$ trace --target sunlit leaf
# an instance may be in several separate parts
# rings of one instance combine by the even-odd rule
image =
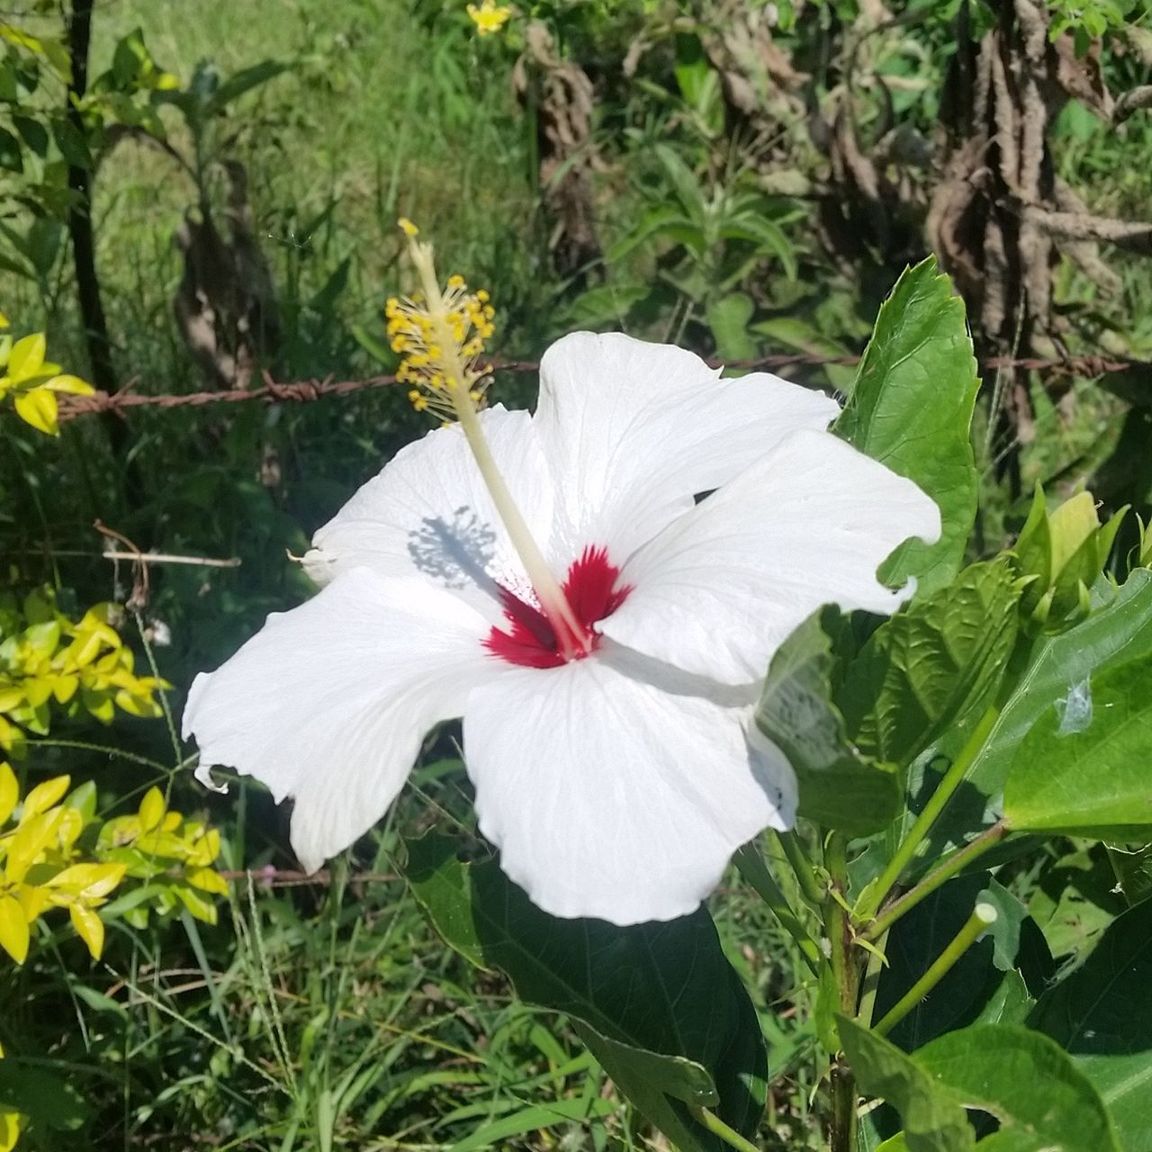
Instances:
[[[1005,557],[968,567],[946,589],[917,600],[880,626],[848,667],[839,696],[850,735],[862,753],[890,763],[907,764],[949,724],[990,696],[998,685],[1016,640],[1018,591],[1010,562]]]
[[[941,539],[932,546],[915,539],[902,545],[881,571],[883,578],[896,585],[915,575],[923,593],[948,585],[962,565],[976,510],[978,477],[969,436],[978,380],[963,304],[947,277],[939,274],[933,257],[904,272],[882,307],[847,403],[834,431],[864,452],[917,483],[940,506],[943,527]]]
[[[975,1137],[962,1106],[946,1091],[938,1086],[933,1077],[912,1058],[888,1041],[853,1021],[841,1018],[838,1023],[841,1041],[859,1083],[865,1091],[888,1101],[900,1112],[905,1131],[906,1146],[909,1152],[968,1152],[975,1147]]]
[[[1034,1149],[1059,1149],[1063,1152],[1122,1152],[1107,1111],[1093,1084],[1058,1045],[1042,1034],[1017,1025],[977,1025],[942,1036],[914,1054],[916,1063],[959,1104],[988,1112],[999,1121],[1001,1134],[1019,1131],[1023,1140],[1013,1140],[1007,1147]]]
[[[67,794],[70,784],[70,776],[63,775],[45,781],[30,790],[25,798],[21,817],[22,823],[35,815],[41,814],[58,803]]]
[[[105,926],[97,913],[83,904],[71,903],[69,907],[70,920],[75,930],[86,945],[92,958],[99,959],[103,950],[105,935]]]
[[[18,964],[23,964],[27,956],[30,940],[29,924],[24,912],[19,903],[10,896],[0,896],[0,947]]]
[[[54,394],[46,388],[38,387],[25,392],[16,393],[13,401],[16,412],[27,424],[48,435],[55,436],[59,434],[58,421],[58,404]]]
[[[11,816],[19,800],[19,785],[14,773],[7,761],[0,761],[0,825],[6,823]]]
[[[1152,832],[1152,789],[1149,785],[1148,752],[1152,745],[1152,656],[1145,656],[1124,664],[1104,668],[1048,707],[1019,747],[1005,786],[1005,817],[1015,830],[1097,836],[1114,840],[1137,839]]]

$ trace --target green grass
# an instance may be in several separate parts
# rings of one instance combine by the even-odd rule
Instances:
[[[334,868],[333,883],[272,888],[238,879],[214,929],[184,919],[138,932],[115,926],[104,965],[91,966],[65,931],[24,971],[0,970],[0,1028],[8,1052],[34,1057],[70,1079],[92,1109],[82,1130],[29,1137],[29,1149],[211,1148],[263,1152],[475,1148],[623,1150],[646,1147],[647,1132],[558,1019],[518,1003],[500,978],[474,972],[433,935],[395,871],[399,838],[440,810],[463,811],[460,773],[441,781],[424,776],[364,852]],[[383,301],[402,284],[396,217],[413,216],[438,243],[441,267],[489,287],[501,312],[501,351],[536,356],[557,327],[549,306],[559,289],[542,254],[527,129],[510,90],[510,58],[495,44],[472,40],[462,16],[458,36],[423,28],[401,0],[112,0],[97,7],[91,72],[106,68],[117,39],[139,25],[156,60],[186,81],[205,57],[225,75],[271,57],[292,67],[242,99],[208,142],[211,155],[241,159],[249,172],[257,238],[270,261],[288,332],[279,377],[367,373],[380,367],[361,331],[379,340]],[[91,420],[71,425],[58,445],[6,429],[0,472],[5,558],[24,582],[57,581],[79,606],[121,593],[90,528],[97,516],[147,548],[243,560],[238,570],[157,569],[147,613],[172,627],[173,645],[156,653],[179,698],[194,673],[222,661],[265,616],[308,594],[297,568],[285,559],[401,444],[426,428],[396,394],[379,393],[304,405],[132,414],[133,460],[145,478],[145,498],[132,502],[102,426]],[[200,192],[161,151],[125,141],[104,161],[97,178],[98,261],[121,378],[146,393],[197,390],[205,384],[177,337],[170,304],[182,267],[171,237]],[[788,947],[762,907],[738,889],[715,903],[727,951],[758,997],[774,1077],[764,1137],[783,1149],[817,1145],[811,1023]],[[1113,441],[1118,404],[1080,380],[1071,419],[1037,394],[1038,445],[1028,450],[1025,478],[1074,487]],[[181,806],[206,809],[225,834],[229,867],[289,866],[283,817],[256,787],[211,799],[174,769]],[[1147,171],[1118,161],[1108,129],[1091,124],[1066,149],[1067,176],[1085,166],[1112,173],[1095,202],[1101,211],[1138,206]],[[32,768],[96,778],[109,803],[151,782],[113,756],[41,748]],[[1099,307],[1139,353],[1151,347],[1145,266],[1123,259],[1121,297]],[[53,346],[67,363],[83,363],[68,267],[61,260],[54,273]],[[855,338],[865,320],[850,314],[856,287],[827,269],[826,320],[830,338]],[[173,763],[162,724],[120,726],[103,742]],[[629,228],[631,174],[624,165],[601,176],[610,228]],[[25,327],[41,323],[34,289],[21,282],[1,304]],[[1060,292],[1088,309],[1098,305],[1090,285],[1068,276]],[[186,154],[192,143],[179,117],[166,112],[171,144]],[[260,483],[260,462],[271,451],[283,470],[279,484]],[[665,124],[657,115],[644,124],[646,143],[663,135]],[[655,278],[660,254],[647,252],[639,266]],[[991,547],[1014,510],[999,508]],[[824,259],[811,241],[811,268]]]

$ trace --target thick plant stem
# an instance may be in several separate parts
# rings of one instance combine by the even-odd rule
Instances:
[[[824,905],[825,923],[830,945],[830,962],[838,994],[839,1012],[846,1017],[856,1016],[862,972],[861,955],[853,946],[853,935],[845,900],[847,882],[846,840],[840,833],[829,835],[825,853],[825,865],[830,877],[831,887]],[[829,1132],[829,1152],[854,1152],[856,1140],[857,1107],[858,1099],[853,1071],[841,1055],[833,1064],[831,1071],[831,1100],[832,1108]]]
[[[920,882],[889,905],[859,934],[859,938],[868,942],[875,942],[899,919],[971,862],[998,844],[1011,831],[1002,818],[966,845],[949,856],[935,869],[927,874]]]
[[[971,764],[982,747],[999,715],[998,709],[989,708],[985,713],[902,841],[878,879],[873,890],[871,906],[861,910],[863,919],[874,914],[897,882],[919,847],[929,834],[958,787],[964,779]]]
[[[905,994],[872,1029],[878,1035],[885,1036],[924,999],[976,941],[998,918],[997,910],[990,904],[978,903],[966,924],[928,969],[908,990]]]

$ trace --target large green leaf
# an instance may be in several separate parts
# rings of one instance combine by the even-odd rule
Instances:
[[[893,1044],[851,1020],[839,1018],[839,1028],[841,1041],[860,1086],[868,1093],[884,1098],[900,1112],[904,1128],[905,1143],[909,1152],[967,1152],[975,1146],[975,1137],[961,1104],[949,1093],[938,1086],[931,1074]]]
[[[1110,1111],[1126,1152],[1148,1152],[1152,1145],[1152,902],[1143,902],[1122,915],[1108,928],[1087,960],[1039,999],[1028,1024],[1050,1036],[1070,1053],[1076,1064],[1095,1085]]]
[[[1122,1152],[1107,1111],[1093,1084],[1062,1049],[1048,1037],[1019,1025],[978,1025],[944,1035],[918,1051],[914,1058],[918,1067],[931,1076],[938,1090],[946,1091],[957,1103],[988,1112],[999,1121],[1003,1139],[989,1147],[1034,1152],[1057,1150],[1064,1152]]]
[[[893,764],[906,765],[950,723],[993,694],[1016,640],[1018,591],[1009,558],[971,565],[950,585],[893,616],[876,630],[846,671],[843,686],[837,695],[853,742],[864,755]]]
[[[756,716],[760,728],[780,747],[795,768],[799,784],[799,812],[806,818],[853,835],[864,835],[880,830],[895,818],[902,804],[903,790],[893,767],[873,764],[863,758],[846,738],[841,714],[832,700],[834,670],[837,662],[829,632],[839,630],[840,614],[830,607],[812,615],[793,633],[772,659]]]
[[[1037,638],[1028,652],[1019,654],[1022,671],[1012,674],[999,715],[965,775],[964,803],[949,806],[933,835],[941,851],[948,843],[961,843],[974,829],[972,817],[990,804],[1000,805],[1008,770],[1026,734],[1046,711],[1106,665],[1152,654],[1152,571],[1136,570],[1119,589],[1103,581],[1093,590],[1094,604],[1092,616],[1062,634]],[[947,763],[959,753],[971,729],[944,732],[932,752],[934,759]]]
[[[10,1056],[0,1061],[0,1111],[22,1112],[39,1129],[70,1131],[80,1128],[88,1117],[90,1109],[77,1087],[62,1068],[59,1076],[41,1065],[42,1061],[25,1061],[17,1057]]]
[[[686,1105],[711,1107],[732,1127],[750,1136],[756,1131],[766,1096],[767,1057],[755,1009],[723,953],[713,923],[704,909],[674,921],[621,928],[600,920],[563,920],[545,914],[489,860],[474,865],[459,859],[460,840],[434,833],[408,843],[407,876],[416,896],[445,940],[476,965],[505,972],[523,1000],[570,1015],[578,1023],[579,1033],[619,1088],[685,1152],[710,1152],[723,1146],[692,1119]]]
[[[954,294],[950,280],[938,272],[933,258],[905,271],[880,311],[846,407],[834,430],[864,452],[917,483],[940,506],[943,536],[934,546],[915,539],[902,545],[881,571],[886,580],[898,584],[915,575],[927,593],[949,584],[961,567],[976,511],[978,477],[970,441],[970,426],[978,382],[963,302]]]
[[[1149,755],[1152,750],[1152,654],[1112,667],[1069,687],[1065,695],[1049,705],[1021,744],[1009,772],[1005,790],[1005,816],[1012,829],[1096,836],[1114,839],[1138,839],[1152,831],[1152,787],[1149,776]]]
[[[1009,767],[1022,740],[1043,713],[1105,664],[1126,662],[1152,653],[1152,571],[1137,569],[1119,589],[1102,582],[1094,591],[1095,601],[1091,617],[1060,635],[1038,639],[1031,650],[1030,658],[985,745],[977,755],[966,777],[988,797],[1002,790]]]

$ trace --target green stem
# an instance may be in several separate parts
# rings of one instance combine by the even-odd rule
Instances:
[[[880,937],[872,948],[868,949],[868,959],[862,985],[859,1006],[859,1019],[869,1026],[873,1017],[875,1000],[880,977],[886,964],[884,951],[886,938]]]
[[[1002,818],[962,848],[955,852],[929,873],[915,886],[889,905],[858,935],[860,939],[873,943],[880,937],[899,919],[975,859],[998,844],[1011,831]]]
[[[984,714],[959,754],[949,768],[877,880],[868,904],[861,910],[860,919],[868,919],[880,907],[928,835],[958,787],[964,779],[971,764],[983,746],[989,733],[999,716],[997,708],[989,708]]]
[[[821,956],[818,946],[785,897],[758,849],[752,844],[747,844],[736,853],[734,861],[742,877],[756,892],[773,913],[780,924],[794,940],[810,970],[818,975]]]
[[[853,938],[844,896],[847,886],[846,838],[841,834],[833,833],[828,838],[825,851],[825,864],[832,884],[824,904],[825,924],[830,944],[830,961],[839,999],[839,1010],[844,1016],[854,1017],[857,1011],[862,971],[860,958],[853,946]],[[854,1152],[856,1144],[857,1097],[854,1073],[842,1056],[834,1061],[830,1072],[831,1082],[832,1110],[829,1135],[829,1152]]]
[[[793,869],[802,894],[808,903],[816,910],[822,909],[827,892],[817,879],[810,859],[794,831],[779,832],[769,829],[768,834],[771,841],[779,847]]]
[[[928,969],[908,990],[905,994],[872,1029],[878,1035],[885,1036],[924,999],[976,941],[997,919],[997,911],[991,904],[978,903],[966,924]]]
[[[761,1152],[757,1146],[742,1136],[728,1125],[714,1113],[704,1107],[691,1107],[690,1111],[695,1120],[709,1131],[738,1152]]]

